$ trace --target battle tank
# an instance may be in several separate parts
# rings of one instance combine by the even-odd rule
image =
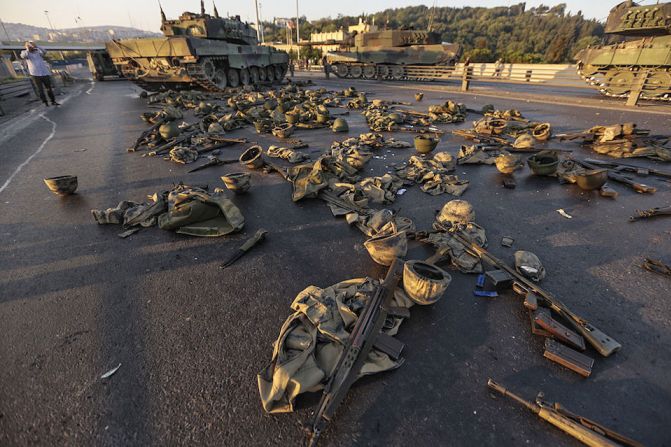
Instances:
[[[626,1],[617,5],[610,11],[605,28],[605,33],[625,36],[629,38],[633,36],[642,38],[634,40],[628,40],[612,45],[604,45],[588,48],[579,52],[575,57],[578,62],[578,73],[588,84],[597,86],[602,93],[608,96],[625,97],[638,85],[642,84],[642,98],[671,101],[671,3],[640,6],[632,1]]]
[[[387,79],[391,80],[410,79],[428,79],[448,76],[453,71],[460,54],[460,45],[442,43],[439,34],[431,31],[405,30],[383,30],[379,31],[357,33],[345,43],[340,50],[327,53],[326,59],[335,75],[342,78]]]
[[[204,5],[201,0],[201,13],[184,12],[177,20],[167,20],[161,8],[161,13],[163,37],[113,40],[105,45],[119,73],[148,90],[157,90],[163,88],[199,88],[211,91],[220,91],[227,87],[283,80],[288,67],[288,54],[270,47],[259,45],[255,30],[237,16],[232,18],[221,18],[214,6],[214,16],[205,13]]]

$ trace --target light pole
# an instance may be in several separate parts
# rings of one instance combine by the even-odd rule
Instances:
[[[299,15],[299,11],[298,0],[296,0],[296,19],[297,39],[297,61],[300,61],[300,38]]]
[[[257,41],[261,42],[260,19],[259,21],[259,9],[258,0],[254,0],[255,5],[256,19],[256,27],[257,37]]]
[[[48,10],[44,10],[44,13],[46,17],[49,24],[50,28],[55,35],[55,31],[53,26],[51,22],[49,17],[49,13]]]

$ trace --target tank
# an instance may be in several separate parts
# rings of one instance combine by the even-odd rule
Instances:
[[[671,3],[666,3],[642,6],[632,1],[626,1],[617,5],[610,11],[605,27],[605,33],[625,37],[625,41],[615,44],[590,47],[579,52],[575,57],[578,62],[578,73],[588,84],[597,86],[602,93],[608,96],[625,97],[637,86],[643,83],[641,97],[649,99],[671,101]]]
[[[340,78],[356,78],[397,80],[404,79],[427,79],[444,77],[453,71],[460,54],[460,46],[456,44],[441,43],[439,34],[431,31],[405,30],[384,30],[380,31],[357,33],[346,41],[340,50],[326,53],[326,60],[331,66],[331,71]]]
[[[167,20],[161,8],[161,16],[163,37],[113,40],[105,45],[119,73],[148,90],[158,90],[162,88],[198,88],[210,91],[221,91],[227,87],[281,81],[284,77],[288,67],[288,54],[268,46],[259,45],[256,32],[249,24],[241,21],[239,16],[228,18],[220,17],[215,7],[212,15],[206,14],[202,0],[200,14],[185,12],[176,20]]]

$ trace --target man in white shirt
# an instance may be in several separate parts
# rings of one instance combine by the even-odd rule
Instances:
[[[61,104],[56,102],[51,83],[51,70],[43,57],[46,52],[41,48],[37,47],[32,41],[25,42],[25,48],[19,56],[27,62],[29,72],[41,99],[47,107],[49,104],[45,96],[44,90],[45,86],[52,105],[56,106]]]

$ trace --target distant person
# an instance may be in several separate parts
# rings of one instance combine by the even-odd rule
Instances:
[[[289,66],[290,77],[294,77],[295,66],[293,61],[294,60],[290,61]]]
[[[38,47],[31,41],[25,42],[25,49],[20,53],[20,57],[27,62],[29,73],[38,92],[40,98],[46,106],[50,106],[45,96],[44,89],[46,87],[47,93],[52,105],[57,106],[61,104],[56,102],[51,82],[51,71],[44,58],[46,51]]]
[[[498,59],[495,63],[495,71],[493,75],[493,77],[497,77],[497,78],[501,77],[501,73],[504,67],[504,64],[502,59]]]
[[[326,80],[327,79],[329,79],[330,75],[331,68],[330,64],[329,64],[326,56],[323,56],[322,59],[323,70],[324,70]]]

